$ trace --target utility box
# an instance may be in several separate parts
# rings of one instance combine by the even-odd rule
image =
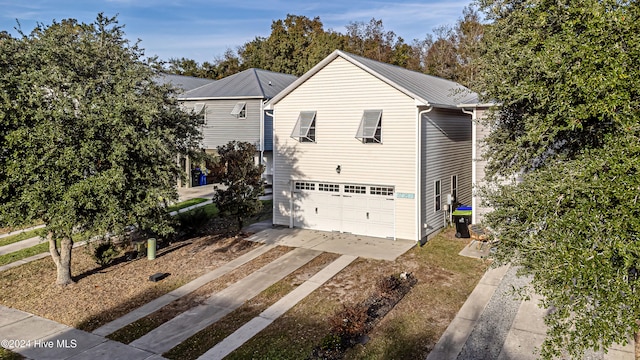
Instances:
[[[452,213],[453,221],[456,227],[456,232],[455,236],[459,238],[470,238],[469,228],[468,228],[471,221],[472,215],[472,211],[471,207],[460,206]]]

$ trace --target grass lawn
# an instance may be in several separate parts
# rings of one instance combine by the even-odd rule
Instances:
[[[27,239],[37,236],[44,236],[45,234],[44,229],[36,229],[27,231],[6,237],[0,239],[0,246],[4,246],[10,244]]]
[[[180,210],[181,209],[201,203],[206,201],[209,199],[199,198],[193,198],[195,199],[191,199],[181,202],[177,203],[168,207],[166,212],[171,212]]]

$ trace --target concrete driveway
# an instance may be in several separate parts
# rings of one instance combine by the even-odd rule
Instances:
[[[303,248],[345,255],[349,255],[373,259],[393,261],[410,249],[417,245],[417,241],[403,240],[394,240],[342,233],[283,227],[278,227],[274,228],[267,228],[259,233],[249,237],[247,240],[268,244],[273,244],[299,248]]]

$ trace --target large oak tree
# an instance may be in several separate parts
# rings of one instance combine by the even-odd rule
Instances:
[[[143,51],[135,44],[130,44],[117,20],[99,14],[94,23],[84,24],[71,19],[38,26],[29,34],[22,33],[16,38],[5,36],[0,42],[0,223],[4,226],[18,226],[40,220],[45,222],[52,257],[57,266],[57,284],[72,283],[71,263],[72,245],[79,232],[94,234],[121,234],[128,225],[136,224],[140,229],[164,235],[172,230],[161,203],[177,198],[175,183],[181,171],[176,161],[178,154],[191,154],[199,142],[198,119],[180,110],[172,89],[158,85],[153,81],[156,74],[150,64],[143,60]]]
[[[640,6],[637,1],[599,0],[524,0],[503,1],[481,0],[482,9],[491,23],[484,34],[485,47],[482,60],[480,93],[500,106],[487,123],[492,130],[487,142],[490,174],[496,182],[488,194],[489,204],[496,209],[485,218],[500,238],[497,255],[500,264],[509,262],[521,266],[522,272],[532,275],[534,290],[545,297],[544,305],[553,311],[544,319],[549,328],[541,354],[545,359],[565,354],[577,358],[587,349],[608,349],[614,342],[625,343],[638,333],[640,314],[640,72]],[[504,179],[520,178],[512,183]]]

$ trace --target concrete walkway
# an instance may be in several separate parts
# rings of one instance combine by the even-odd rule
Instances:
[[[268,326],[307,296],[355,260],[358,257],[349,255],[343,255],[337,259],[271,306],[230,335],[197,359],[208,360],[214,360],[221,359],[228,355]]]
[[[45,240],[38,236],[27,239],[23,240],[17,242],[2,246],[0,246],[0,255],[4,255],[37,245]]]
[[[0,234],[0,239],[3,238],[18,234],[29,231],[45,227],[44,223],[43,225],[39,225],[27,228],[14,231],[8,233]]]
[[[302,248],[298,248],[291,251],[221,291],[214,294],[201,305],[191,309],[179,315],[131,343],[132,346],[155,353],[161,354],[171,349],[193,335],[214,323],[241,306],[244,302],[250,299],[321,254],[321,252]]]
[[[543,319],[548,311],[537,306],[541,298],[535,295],[528,301],[514,300],[511,290],[528,284],[529,279],[516,277],[516,269],[505,266],[487,271],[471,294],[427,358],[429,360],[531,360],[538,359],[536,350],[545,339],[546,327]],[[613,346],[607,354],[599,353],[587,353],[584,359],[619,360],[634,360],[634,347],[633,343],[626,346]]]
[[[24,312],[6,307],[0,305],[0,339],[2,339],[2,346],[27,358],[42,360],[97,360],[120,359],[141,360],[145,359],[152,360],[158,360],[163,358],[150,352],[139,349],[89,333],[69,327],[65,325]]]

